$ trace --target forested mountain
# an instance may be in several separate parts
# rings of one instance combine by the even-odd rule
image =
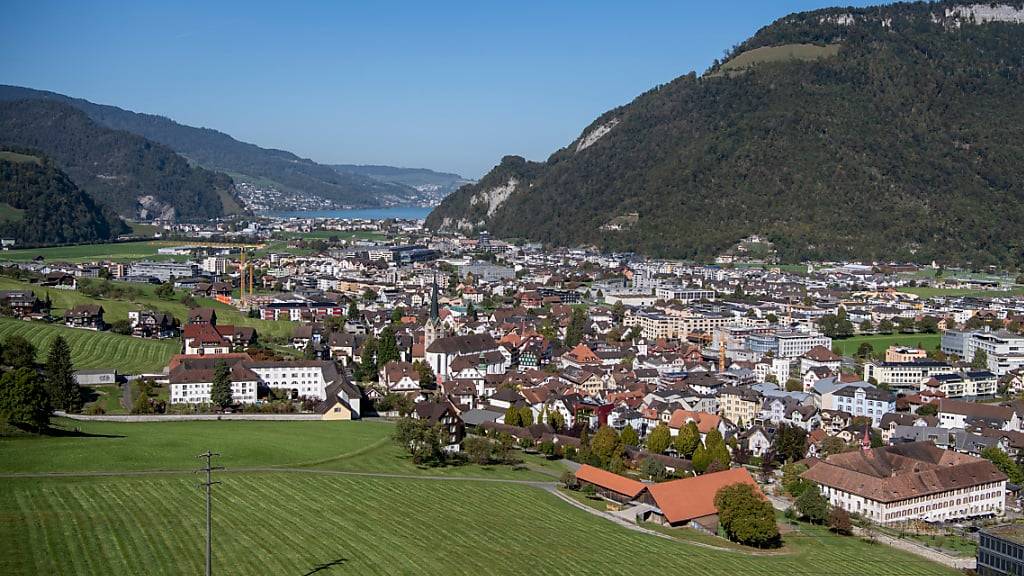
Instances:
[[[322,165],[283,150],[268,149],[236,140],[227,134],[207,128],[197,128],[180,124],[162,116],[132,112],[117,107],[99,104],[50,92],[14,86],[0,85],[0,100],[36,99],[58,101],[82,110],[96,122],[109,128],[130,132],[167,146],[207,169],[227,172],[241,180],[264,184],[270,183],[282,191],[319,196],[339,203],[360,206],[373,206],[400,203],[417,196],[417,191],[403,184],[375,179],[371,177]]]
[[[67,175],[96,201],[111,207],[125,217],[189,220],[214,218],[224,214],[226,205],[233,206],[232,181],[228,176],[189,165],[187,161],[165,146],[151,142],[137,135],[104,127],[94,122],[82,111],[57,101],[23,100],[0,102],[0,144],[37,149],[50,156]]]
[[[437,229],[488,230],[497,236],[526,238],[562,245],[585,245],[706,261],[753,233],[769,237],[784,259],[889,259],[1024,265],[1024,6],[938,2],[821,10],[789,15],[759,31],[701,76],[690,72],[598,117],[574,142],[539,163],[509,156],[479,183],[459,189],[430,214],[426,224]]]
[[[66,174],[59,170],[51,160],[31,150],[0,146],[0,237],[16,239],[18,246],[91,242],[107,240],[129,231],[127,226],[109,209],[97,204],[90,196],[78,188]]]

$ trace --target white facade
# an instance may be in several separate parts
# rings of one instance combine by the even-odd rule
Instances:
[[[171,383],[170,388],[170,404],[210,404],[210,390],[213,383]],[[239,381],[231,383],[233,401],[237,403],[249,404],[257,402],[258,381]]]
[[[312,366],[291,365],[269,366],[251,365],[250,369],[259,376],[266,385],[272,388],[279,388],[296,391],[298,396],[322,400],[326,398],[326,388],[330,383],[325,378],[322,367],[318,365]]]
[[[1002,516],[1005,510],[1005,481],[981,484],[970,487],[931,494],[894,502],[881,502],[836,488],[822,485],[821,490],[832,506],[842,508],[851,513],[858,513],[877,523],[890,523],[911,520],[937,521],[970,518],[989,515]]]

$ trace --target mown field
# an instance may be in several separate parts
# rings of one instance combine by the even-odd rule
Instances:
[[[912,288],[900,288],[899,291],[918,295],[923,298],[944,297],[964,297],[987,298],[1001,298],[1015,296],[1024,295],[1024,288],[1018,287],[1008,291],[996,290],[972,289],[960,289],[929,287],[916,287]]]
[[[941,338],[940,334],[922,334],[865,335],[833,340],[833,347],[839,347],[843,355],[854,355],[861,344],[868,341],[876,353],[884,352],[889,346],[898,345],[914,347],[921,346],[927,350],[932,350],[939,346]]]
[[[43,256],[47,261],[78,262],[87,262],[99,259],[119,261],[157,258],[157,249],[165,244],[153,241],[144,242],[127,242],[24,249],[15,249],[0,253],[0,260],[25,261],[31,260],[38,256]]]
[[[138,294],[131,300],[121,300],[88,296],[78,291],[50,289],[0,276],[0,290],[32,290],[42,299],[48,294],[53,304],[53,316],[62,317],[65,310],[81,304],[98,304],[104,307],[104,318],[109,323],[126,319],[128,312],[133,310],[152,309],[170,313],[183,323],[186,319],[189,308],[180,301],[186,291],[178,289],[173,299],[165,300],[156,296],[155,292],[156,286],[147,284],[113,283],[134,290]],[[215,308],[219,323],[255,327],[260,335],[280,339],[289,338],[296,323],[288,321],[267,321],[249,317],[237,309],[212,299],[197,298],[195,303],[199,306]]]
[[[481,467],[422,469],[414,466],[387,441],[390,424],[374,422],[221,422],[157,423],[153,424],[72,423],[90,436],[15,437],[0,440],[0,483],[0,540],[6,544],[0,559],[0,574],[193,574],[203,572],[203,494],[196,486],[194,453],[210,448],[224,454],[214,491],[214,567],[217,574],[560,574],[635,575],[639,566],[649,573],[728,575],[855,575],[908,576],[956,573],[886,547],[805,527],[787,536],[784,551],[757,556],[746,550],[717,550],[631,531],[579,509],[534,486],[500,480],[504,478],[552,480],[552,476],[504,467],[488,481],[469,479],[487,476]],[[164,469],[156,474],[17,478],[11,472],[127,470]],[[282,470],[241,471],[237,468],[277,466]],[[351,470],[339,474],[331,468],[347,460]]]
[[[0,339],[15,334],[24,336],[38,348],[40,362],[45,361],[45,355],[53,338],[59,334],[67,340],[72,350],[72,360],[76,369],[104,368],[115,368],[125,373],[158,372],[166,366],[171,356],[179,351],[179,340],[147,340],[109,333],[70,328],[60,325],[0,318]]]

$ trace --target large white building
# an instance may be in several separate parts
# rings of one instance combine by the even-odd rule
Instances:
[[[916,360],[911,362],[871,362],[865,363],[863,376],[865,381],[874,378],[877,384],[912,393],[919,391],[921,384],[936,375],[954,373],[954,368],[947,363],[931,360]]]
[[[1003,515],[1005,508],[1005,490],[1007,477],[987,460],[939,448],[929,441],[924,441],[836,454],[813,466],[801,476],[816,483],[832,505],[860,515],[877,523],[892,523],[910,520],[945,521]]]
[[[840,384],[836,388],[820,395],[820,407],[824,410],[837,410],[846,412],[855,417],[861,416],[871,418],[873,427],[879,426],[882,416],[895,411],[896,394],[861,382]]]
[[[327,397],[327,388],[337,380],[339,376],[332,362],[318,361],[304,361],[254,362],[246,354],[223,354],[216,356],[179,357],[171,363],[170,378],[170,404],[210,404],[210,392],[217,364],[223,362],[229,366],[234,402],[244,404],[256,403],[258,399],[258,387],[263,386],[285,390],[291,398],[305,398],[324,401]]]
[[[1005,330],[971,332],[947,330],[941,337],[941,350],[947,354],[954,354],[969,362],[973,360],[977,351],[984,351],[987,357],[988,370],[1001,377],[1013,370],[1024,367],[1024,337]]]

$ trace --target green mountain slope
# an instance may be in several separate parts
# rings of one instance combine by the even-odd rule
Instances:
[[[527,238],[559,245],[593,245],[612,250],[633,250],[651,255],[708,260],[753,233],[769,237],[784,259],[899,259],[983,264],[1024,262],[1024,26],[1023,5],[896,4],[864,9],[830,9],[790,15],[763,29],[702,76],[690,72],[598,117],[575,141],[540,164],[508,157],[481,181],[450,196],[426,220],[433,229],[487,230],[498,236]]]
[[[0,216],[0,237],[16,239],[17,246],[91,242],[108,240],[129,231],[128,227],[109,209],[99,205],[87,194],[79,189],[50,159],[23,149],[0,148],[0,211],[6,216]],[[10,218],[5,215],[17,215]]]
[[[189,165],[187,161],[168,148],[136,135],[103,127],[75,108],[55,101],[23,100],[0,102],[0,144],[33,148],[51,156],[63,171],[67,173],[78,186],[97,201],[111,207],[125,217],[189,220],[214,218],[225,214],[220,192],[232,189],[232,180],[227,176]]]
[[[400,203],[417,195],[417,191],[401,183],[381,181],[365,175],[333,168],[282,150],[268,149],[236,140],[227,134],[207,128],[197,128],[180,124],[162,116],[132,112],[113,106],[98,104],[56,93],[14,86],[0,85],[0,101],[28,99],[58,101],[81,110],[97,123],[116,130],[123,130],[162,144],[185,156],[194,162],[208,169],[233,173],[244,180],[262,184],[271,183],[282,191],[319,196],[339,203],[363,206],[375,206]]]

